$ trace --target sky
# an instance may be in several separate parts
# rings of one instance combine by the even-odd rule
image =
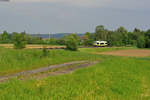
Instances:
[[[50,32],[51,33],[73,33],[78,32],[76,33],[94,32],[97,25],[104,25],[106,29],[112,30],[116,30],[118,27],[123,26],[126,28],[131,31],[136,27],[141,29],[144,30],[150,29],[150,20],[149,22],[150,16],[150,8],[149,3],[150,5],[150,0],[10,0],[10,2],[0,2],[0,31],[6,30],[9,32],[20,32],[25,31],[29,33],[35,34],[38,33],[45,34]]]

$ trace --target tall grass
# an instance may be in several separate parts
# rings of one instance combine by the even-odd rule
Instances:
[[[42,50],[34,49],[28,49],[18,50],[12,49],[0,48],[0,75],[8,74],[21,71],[33,69],[33,68],[44,67],[54,64],[58,64],[66,62],[74,61],[79,60],[90,60],[90,59],[92,55],[88,55],[84,53],[70,51],[62,50],[50,50],[45,58],[44,56],[43,58],[43,52]]]
[[[66,61],[62,59],[77,60],[85,59],[90,60],[100,60],[98,64],[92,66],[87,68],[80,69],[76,71],[71,74],[49,77],[43,79],[35,80],[23,80],[21,81],[17,79],[10,80],[9,82],[3,83],[0,84],[0,100],[149,100],[150,98],[150,64],[149,57],[143,58],[126,57],[104,56],[92,54],[84,53],[83,51],[81,52],[72,52],[68,51],[58,50],[57,53],[54,53],[56,58],[59,59],[56,63]],[[32,51],[27,51],[30,52]],[[39,52],[41,51],[36,51]],[[55,52],[57,51],[52,51]]]

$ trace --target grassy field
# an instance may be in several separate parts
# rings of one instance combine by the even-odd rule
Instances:
[[[0,100],[149,100],[150,98],[150,57],[146,57],[142,58],[138,57],[130,57],[108,56],[93,54],[96,52],[110,51],[114,50],[127,49],[133,49],[131,48],[93,48],[95,49],[89,48],[83,48],[76,52],[67,51],[63,50],[51,50],[48,57],[44,58],[41,57],[42,50],[18,50],[0,48],[0,75],[11,73],[19,71],[26,70],[49,65],[78,60],[89,60],[94,61],[96,60],[100,62],[88,68],[79,69],[71,74],[67,74],[58,76],[46,77],[42,79],[23,80],[13,79],[8,82],[0,83]]]
[[[48,66],[56,64],[60,64],[66,62],[74,61],[87,60],[92,60],[97,59],[95,55],[87,55],[86,53],[76,52],[64,50],[49,50],[48,56],[46,57],[42,57],[42,50],[34,49],[14,50],[16,49],[14,49],[0,48],[0,75],[10,74],[11,73],[18,72],[26,70],[28,70],[36,68]]]
[[[79,50],[82,52],[90,53],[94,54],[102,52],[107,52],[112,51],[123,50],[136,49],[138,48],[134,47],[102,47],[100,48],[83,48]]]

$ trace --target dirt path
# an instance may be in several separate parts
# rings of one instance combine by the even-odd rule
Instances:
[[[140,49],[134,49],[130,50],[120,50],[108,52],[97,53],[100,54],[108,55],[119,56],[125,56],[138,57],[145,57],[150,56],[150,50]]]
[[[12,78],[18,77],[25,78],[23,77],[30,78],[32,76],[36,76],[40,78],[42,76],[39,74],[44,73],[43,75],[45,76],[52,75],[57,75],[63,73],[68,73],[73,71],[79,68],[86,67],[87,67],[96,63],[98,62],[81,61],[73,61],[75,62],[63,63],[65,64],[54,65],[42,68],[36,69],[31,70],[17,73],[5,76],[0,76],[0,82],[2,82]],[[48,72],[48,71],[50,72],[46,74],[43,72]],[[74,65],[76,65],[78,66],[70,67]],[[61,68],[63,69],[61,70],[61,71],[57,69],[62,69]],[[64,67],[65,67],[64,70],[63,67]],[[55,71],[56,68],[57,70]],[[54,71],[51,71],[52,70]]]
[[[76,70],[82,68],[88,67],[97,63],[99,62],[97,61],[93,61],[95,62],[85,62],[71,65],[68,65],[58,69],[54,69],[54,71],[51,71],[51,70],[44,73],[40,73],[34,74],[31,76],[30,77],[32,79],[39,79],[50,76],[61,75],[69,73],[71,73]],[[23,77],[23,79],[30,78],[28,76],[24,76],[26,77]]]

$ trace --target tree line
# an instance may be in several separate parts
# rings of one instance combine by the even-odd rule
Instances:
[[[105,40],[109,42],[107,43],[111,46],[136,46],[140,48],[150,48],[150,29],[146,31],[141,30],[136,28],[132,31],[134,32],[131,32],[129,31],[123,27],[122,26],[118,28],[118,29],[114,31],[105,29],[103,25],[100,25],[96,27],[95,38],[95,40]]]
[[[19,48],[17,47],[21,48],[25,47],[26,44],[43,44],[60,45],[67,45],[71,46],[68,48],[74,48],[71,50],[78,50],[76,49],[79,45],[84,46],[92,46],[94,41],[102,40],[104,41],[108,41],[108,45],[111,46],[136,46],[140,48],[150,48],[150,29],[146,31],[141,30],[136,28],[131,32],[132,31],[129,31],[122,26],[115,30],[114,31],[112,30],[104,29],[106,28],[102,25],[98,25],[100,26],[97,26],[94,33],[87,32],[80,37],[76,34],[75,33],[73,34],[65,35],[64,37],[57,39],[56,38],[44,39],[41,38],[40,35],[32,36],[31,35],[26,33],[27,32],[22,32],[20,33],[14,32],[10,34],[6,31],[3,31],[0,35],[0,43],[13,43],[14,45],[14,47]]]

